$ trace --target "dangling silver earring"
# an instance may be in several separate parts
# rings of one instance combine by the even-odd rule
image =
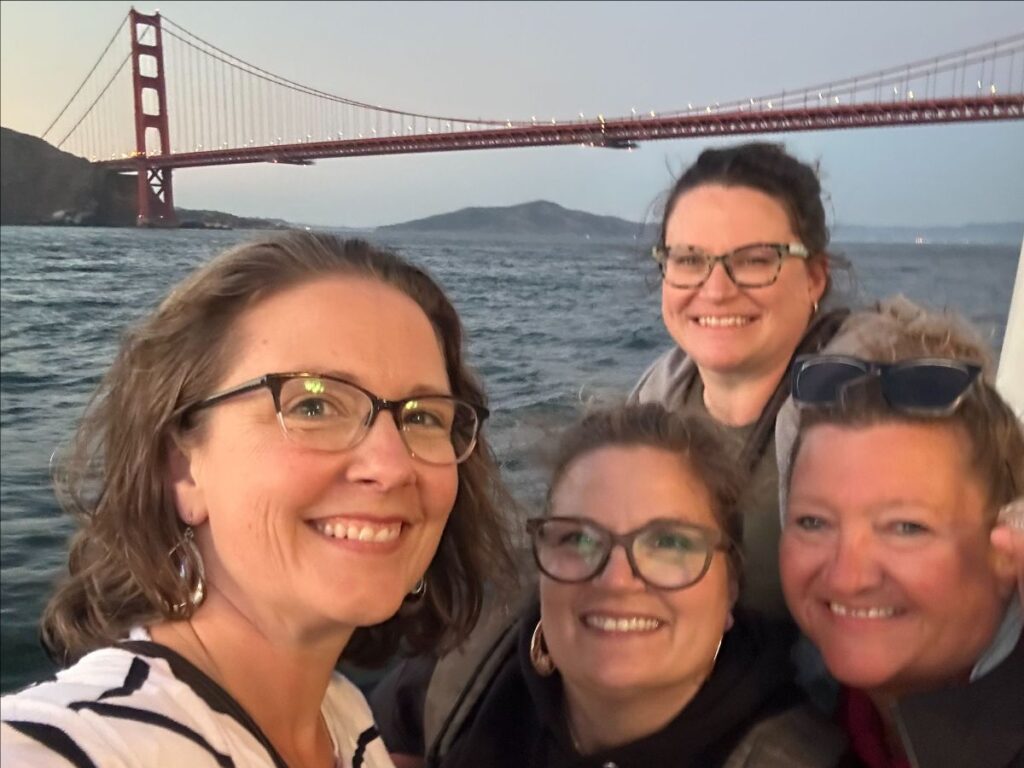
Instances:
[[[171,605],[173,613],[186,616],[192,610],[199,607],[205,599],[205,569],[201,554],[194,540],[194,529],[188,525],[182,537],[171,549],[168,554],[187,593],[187,601]]]
[[[817,315],[818,314],[819,306],[819,302],[815,300],[812,304],[812,317]]]
[[[537,673],[542,677],[550,676],[555,671],[555,664],[548,651],[544,637],[542,627],[542,623],[539,619],[531,638],[529,655],[531,663]]]
[[[713,668],[717,660],[721,647],[722,643],[724,639],[724,634],[718,642],[713,658],[712,663],[712,668]]]
[[[425,578],[420,578],[415,584],[412,590],[408,594],[406,598],[406,603],[417,603],[423,600],[427,591],[427,583]]]

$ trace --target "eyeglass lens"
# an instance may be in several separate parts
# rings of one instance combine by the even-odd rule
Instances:
[[[368,431],[374,406],[372,400],[361,390],[344,382],[327,378],[309,377],[283,380],[280,388],[278,405],[282,424],[289,438],[308,446],[325,450],[342,450],[357,444]],[[412,454],[426,462],[436,464],[456,463],[466,458],[474,447],[478,424],[477,414],[470,405],[456,399],[442,396],[425,396],[401,401],[396,419],[401,437]]]
[[[666,524],[642,528],[633,538],[630,552],[639,576],[652,586],[664,588],[679,588],[690,585],[701,578],[710,561],[711,547],[698,527]],[[534,531],[534,550],[541,570],[556,581],[581,582],[597,577],[606,565],[615,542],[610,534],[599,527],[585,522],[555,519],[540,520]]]
[[[766,285],[774,281],[777,276],[781,261],[781,254],[773,247],[761,245],[751,245],[721,256],[729,275],[736,283],[750,287]],[[678,250],[669,248],[665,262],[665,277],[670,283],[682,286],[696,286],[708,278],[716,260],[710,255],[688,248]]]

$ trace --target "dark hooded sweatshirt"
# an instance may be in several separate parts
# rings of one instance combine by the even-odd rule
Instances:
[[[737,611],[733,628],[725,635],[712,675],[685,708],[663,729],[638,741],[582,757],[575,751],[567,728],[561,679],[557,674],[544,678],[537,675],[529,660],[529,641],[540,612],[535,605],[520,621],[518,644],[502,665],[440,766],[447,768],[588,768],[656,768],[660,766],[713,768],[723,765],[755,723],[801,704],[801,695],[793,683],[788,651],[793,640],[790,627],[770,623],[744,611]]]

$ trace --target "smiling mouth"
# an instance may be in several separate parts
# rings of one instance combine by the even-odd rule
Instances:
[[[750,316],[736,315],[731,316],[699,316],[691,319],[702,328],[732,328],[745,326],[754,322],[755,318]]]
[[[373,524],[363,521],[358,522],[330,521],[315,520],[310,522],[311,527],[328,538],[373,543],[388,543],[396,540],[402,531],[402,522],[394,522],[383,524]]]
[[[852,607],[831,601],[827,603],[828,608],[833,615],[846,618],[877,620],[893,618],[902,614],[904,611],[891,606]]]
[[[663,626],[664,622],[658,619],[643,616],[617,617],[598,614],[586,614],[580,619],[586,627],[609,633],[634,633],[651,632]]]

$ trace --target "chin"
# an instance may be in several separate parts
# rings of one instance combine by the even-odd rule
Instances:
[[[397,614],[402,605],[402,596],[398,596],[387,598],[376,595],[371,598],[358,601],[348,601],[343,605],[339,604],[332,607],[328,613],[337,623],[353,627],[367,627],[383,623]]]
[[[886,688],[892,685],[897,677],[899,670],[893,663],[879,662],[873,662],[869,659],[860,659],[856,661],[847,655],[843,658],[834,660],[825,655],[825,661],[829,671],[838,682],[849,687],[867,691]]]

